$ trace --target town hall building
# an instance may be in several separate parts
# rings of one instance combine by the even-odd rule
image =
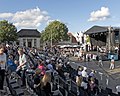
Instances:
[[[17,45],[21,46],[30,47],[40,48],[40,32],[36,29],[20,29],[22,30],[18,31],[17,35],[18,33],[18,40],[17,43],[16,41]]]

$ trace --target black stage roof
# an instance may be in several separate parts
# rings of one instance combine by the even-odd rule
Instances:
[[[84,34],[89,34],[87,35],[91,34],[104,32],[108,32],[110,30],[108,28],[111,26],[94,26],[92,27],[85,32]],[[111,30],[117,31],[120,30],[120,27],[111,27]]]

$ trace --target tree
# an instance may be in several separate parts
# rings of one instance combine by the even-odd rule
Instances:
[[[67,26],[59,21],[55,21],[57,20],[54,21],[50,23],[49,24],[45,29],[46,30],[42,31],[41,36],[42,41],[51,41],[52,38],[52,42],[55,43],[59,41],[64,41],[69,39],[68,34],[67,36],[68,30]]]
[[[2,42],[9,41],[7,42],[12,41],[16,41],[18,37],[17,34],[17,29],[13,24],[8,22],[9,21],[4,20],[2,21],[0,21],[0,41]]]

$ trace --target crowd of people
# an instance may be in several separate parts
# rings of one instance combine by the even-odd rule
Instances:
[[[9,76],[12,72],[15,72],[21,78],[22,82],[22,83],[21,87],[23,88],[27,86],[26,78],[28,74],[27,73],[29,70],[30,69],[34,70],[32,72],[33,85],[31,85],[35,93],[39,96],[53,96],[54,93],[50,90],[52,90],[51,82],[52,84],[55,78],[54,76],[56,72],[66,83],[67,81],[68,80],[72,80],[77,85],[78,91],[77,95],[80,96],[98,96],[99,92],[100,92],[99,87],[99,82],[95,76],[95,71],[93,70],[92,69],[90,73],[86,71],[88,70],[86,69],[88,68],[79,66],[77,69],[73,69],[70,64],[69,57],[65,56],[63,51],[64,50],[57,47],[53,47],[52,50],[48,47],[45,47],[42,51],[38,50],[35,48],[29,48],[14,46],[7,46],[7,48],[4,44],[0,44],[0,90],[3,90],[5,72],[9,72]],[[68,93],[69,95],[69,92]]]

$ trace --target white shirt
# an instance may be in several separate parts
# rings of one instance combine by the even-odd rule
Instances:
[[[21,56],[20,54],[19,59],[19,64],[21,65],[23,63],[27,63],[26,55],[24,54]],[[27,64],[25,64],[21,67],[23,68],[27,67]]]
[[[84,87],[82,88],[87,89],[88,85],[87,87],[87,83],[86,83],[83,81],[82,80],[81,87]]]
[[[3,55],[0,55],[0,63],[1,61],[0,65],[1,69],[5,69],[6,61],[6,54],[4,52]]]
[[[96,55],[93,54],[93,59],[96,60]]]
[[[113,58],[112,60],[111,58],[111,64],[114,64],[115,63]]]
[[[82,72],[82,76],[87,78],[88,76],[87,72],[84,70]]]

